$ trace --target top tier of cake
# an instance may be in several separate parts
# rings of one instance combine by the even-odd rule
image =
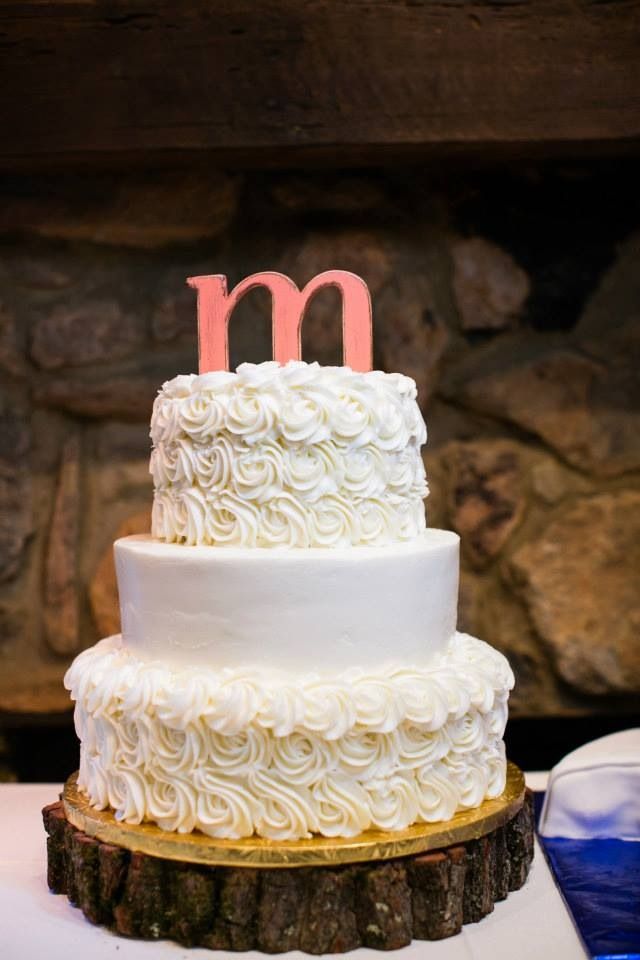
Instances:
[[[170,542],[251,547],[339,547],[389,544],[413,540],[426,529],[423,502],[427,489],[420,448],[426,439],[426,428],[417,404],[415,382],[404,375],[379,372],[357,373],[346,367],[328,367],[293,360],[282,366],[275,362],[240,365],[234,374],[226,371],[178,377],[164,384],[155,402],[151,425],[152,448],[151,469],[155,487],[152,526],[153,537]]]

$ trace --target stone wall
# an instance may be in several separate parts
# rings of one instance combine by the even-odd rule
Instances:
[[[461,625],[507,652],[519,678],[511,711],[521,715],[631,710],[640,687],[640,393],[638,353],[640,323],[640,203],[634,171],[620,163],[479,172],[422,168],[356,171],[228,174],[197,171],[128,176],[14,178],[5,183],[0,220],[0,712],[48,713],[69,708],[61,678],[73,654],[119,627],[110,546],[115,537],[149,526],[148,423],[154,394],[162,380],[196,368],[195,297],[183,282],[186,275],[224,271],[232,283],[259,269],[278,268],[301,283],[330,266],[351,269],[368,280],[374,299],[377,364],[416,377],[429,430],[426,464],[432,492],[427,504],[429,524],[454,528],[462,537]],[[269,357],[269,305],[259,290],[248,296],[233,319],[232,363]],[[335,295],[328,290],[311,307],[304,331],[304,357],[331,363],[339,357]]]

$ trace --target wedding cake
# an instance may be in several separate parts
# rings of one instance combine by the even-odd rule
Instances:
[[[199,831],[216,838],[264,837],[282,841],[312,836],[352,837],[370,828],[394,832],[417,822],[444,821],[503,792],[506,769],[503,736],[513,675],[505,658],[484,642],[456,631],[459,543],[456,533],[427,528],[423,501],[428,492],[420,449],[427,439],[413,380],[401,375],[294,361],[270,362],[177,377],[163,385],[154,404],[151,427],[154,497],[151,535],[126,537],[114,543],[123,634],[103,640],[77,657],[64,680],[75,702],[75,722],[82,749],[78,783],[96,809],[110,808],[125,823],[155,822],[165,831]]]

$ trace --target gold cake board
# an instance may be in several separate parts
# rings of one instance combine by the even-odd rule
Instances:
[[[307,839],[288,841],[277,841],[256,837],[235,840],[211,838],[199,832],[184,834],[164,831],[154,824],[133,825],[117,821],[112,812],[95,810],[77,786],[77,773],[70,777],[64,787],[63,804],[67,821],[84,833],[101,841],[159,858],[212,866],[274,868],[317,867],[390,859],[440,849],[479,838],[501,827],[517,814],[524,802],[525,784],[523,772],[510,761],[507,766],[506,787],[500,797],[488,800],[477,808],[459,811],[451,820],[444,822],[415,824],[403,830],[391,832],[370,830],[348,839],[317,836]]]

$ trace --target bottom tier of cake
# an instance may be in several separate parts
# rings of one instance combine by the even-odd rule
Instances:
[[[493,910],[494,903],[524,885],[533,856],[533,796],[527,792],[522,808],[504,825],[482,837],[433,852],[395,859],[335,867],[267,869],[200,866],[138,853],[100,841],[77,830],[67,821],[62,804],[56,802],[43,810],[47,840],[49,888],[55,893],[66,894],[90,922],[107,926],[123,935],[147,939],[171,938],[184,945],[236,951],[257,949],[271,954],[297,949],[313,954],[346,952],[361,946],[390,950],[403,947],[413,939],[436,940],[456,935],[464,924],[477,922]]]
[[[506,771],[503,736],[513,675],[505,658],[486,644],[467,635],[455,634],[448,647],[424,668],[388,664],[376,671],[352,670],[332,677],[270,675],[263,670],[213,670],[201,666],[176,670],[157,662],[139,660],[117,636],[102,641],[76,658],[64,681],[76,702],[75,721],[82,748],[78,783],[96,809],[112,809],[126,823],[156,822],[164,830],[188,833],[196,829],[216,838],[239,838],[254,835],[285,841],[317,834],[329,837],[352,837],[368,829],[400,830],[413,823],[447,821],[460,809],[471,808],[503,793]]]

